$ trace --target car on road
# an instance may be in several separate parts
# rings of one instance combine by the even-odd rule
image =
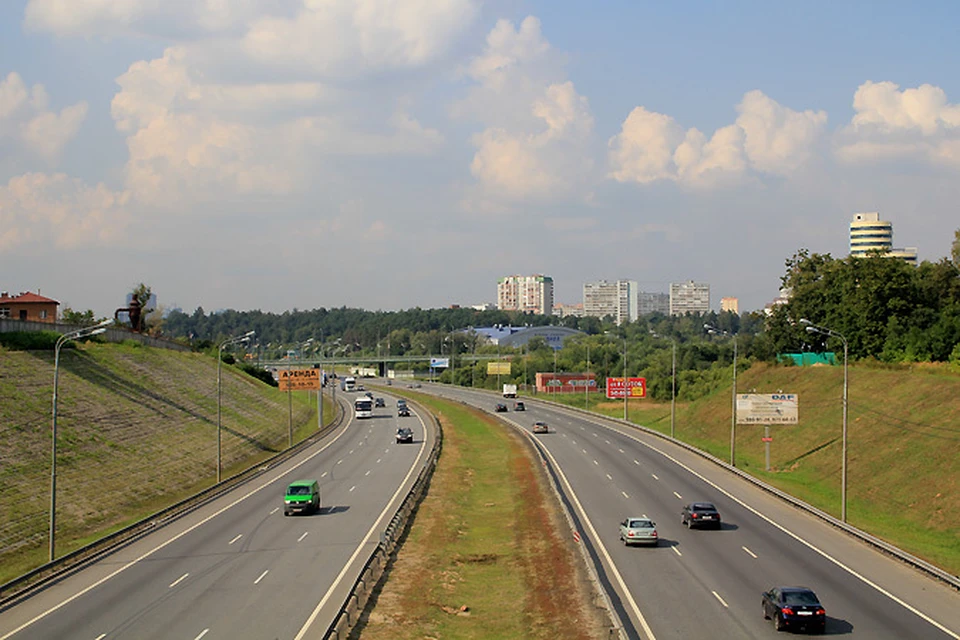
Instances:
[[[525,407],[524,402],[520,401],[514,403],[514,411],[525,411]]]
[[[364,395],[365,396],[369,398],[370,400],[374,400],[374,396],[373,396],[372,392],[365,392]]]
[[[293,481],[286,489],[284,499],[284,516],[288,516],[294,513],[307,512],[317,512],[320,508],[320,488],[317,480],[312,479]]]
[[[533,424],[532,430],[534,434],[544,434],[549,432],[549,428],[547,424],[541,421],[538,421]]]
[[[399,445],[399,443],[413,443],[413,432],[411,428],[407,427],[400,427],[397,432],[396,437],[396,441]]]
[[[826,624],[825,610],[815,593],[811,589],[804,587],[775,587],[762,594],[762,607],[764,619],[773,619],[775,629],[779,631],[786,630],[803,630],[821,634],[825,632]]]
[[[495,412],[499,413],[502,412],[507,412],[508,410],[507,405],[506,405],[502,403],[498,403],[495,407]]]
[[[644,544],[654,546],[658,544],[659,540],[655,523],[648,518],[642,517],[631,517],[623,520],[620,524],[619,530],[620,534],[620,540],[627,546],[634,544]]]
[[[408,406],[404,405],[398,405],[398,417],[408,417],[411,415]]]
[[[717,529],[721,529],[721,517],[717,509],[712,503],[706,502],[693,502],[684,506],[681,513],[681,523],[689,528],[710,526]]]
[[[384,398],[380,397],[376,397],[374,401],[374,406],[377,408],[384,407],[386,406]]]

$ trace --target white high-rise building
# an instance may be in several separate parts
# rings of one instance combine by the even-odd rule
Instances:
[[[880,220],[879,212],[862,212],[854,214],[850,226],[850,255],[854,257],[868,257],[871,251],[881,251],[884,256],[898,258],[912,265],[917,266],[917,251],[915,247],[893,248],[893,227],[891,222]]]
[[[638,300],[638,290],[636,281],[619,280],[613,283],[602,280],[597,282],[584,283],[583,288],[583,315],[588,316],[601,317],[612,316],[618,325],[637,320],[639,311]]]
[[[683,315],[689,312],[696,313],[708,313],[710,309],[710,285],[706,283],[697,283],[691,280],[683,283],[670,283],[670,315]]]
[[[638,295],[638,315],[646,315],[654,313],[661,313],[665,315],[669,315],[669,294],[657,292],[646,292],[640,291]]]
[[[513,275],[500,278],[497,285],[497,306],[499,310],[514,311],[519,311],[541,315],[552,315],[554,300],[554,286],[552,277],[537,274],[529,276]]]

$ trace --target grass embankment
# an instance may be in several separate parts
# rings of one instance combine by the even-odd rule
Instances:
[[[960,511],[960,377],[941,366],[887,367],[851,366],[849,374],[847,522],[960,576],[960,531],[954,515]],[[799,425],[771,427],[771,471],[765,471],[764,426],[737,425],[736,460],[739,468],[839,518],[841,501],[842,395],[843,373],[841,367],[776,367],[758,364],[738,375],[738,392],[774,393],[780,390],[799,395]],[[677,403],[676,437],[727,461],[730,453],[731,392],[729,386],[695,402]],[[630,420],[669,435],[670,429],[670,405],[635,399],[630,404]],[[591,398],[591,409],[620,419],[623,415],[622,402]],[[583,408],[583,396],[570,394],[555,399]]]
[[[442,454],[429,489],[372,612],[359,629],[360,639],[484,638],[607,638],[603,620],[591,605],[580,562],[570,542],[568,525],[558,512],[554,498],[544,490],[545,480],[521,438],[477,410],[425,397],[416,398],[439,416],[445,432]]]
[[[89,344],[61,351],[58,402],[57,550],[59,556],[214,484],[217,460],[217,360],[205,355],[148,348],[135,344]],[[51,452],[51,404],[53,381],[53,352],[8,351],[0,347],[0,514],[0,582],[5,582],[47,561],[48,554]],[[225,478],[286,448],[288,441],[288,395],[226,365],[222,366],[222,459]],[[293,394],[294,439],[301,440],[316,429],[316,395]],[[333,416],[333,405],[325,406],[327,420]]]

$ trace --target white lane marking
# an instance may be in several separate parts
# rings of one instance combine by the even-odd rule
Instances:
[[[582,449],[582,451],[585,455],[587,453],[585,449]]]
[[[411,467],[403,481],[399,484],[397,489],[376,521],[369,530],[352,555],[342,568],[340,572],[317,605],[313,612],[293,640],[303,640],[312,625],[359,555],[363,550],[382,522],[403,490],[405,485],[418,467],[421,460],[426,452],[425,441],[420,450],[417,459]],[[421,424],[426,430],[426,426],[420,417]],[[651,634],[650,640],[654,640]]]
[[[365,472],[365,476],[369,476],[371,472],[372,471],[368,470]]]
[[[382,458],[378,458],[376,462],[377,464],[381,463]]]
[[[170,584],[168,588],[172,588],[178,584],[189,576],[189,573],[185,573],[180,577]]]
[[[279,511],[279,507],[275,508],[271,511],[270,511],[269,515],[271,515]]]
[[[305,532],[298,538],[297,542],[301,542],[308,534],[309,536],[309,532]]]
[[[758,556],[751,551],[751,550],[744,546],[740,547],[748,554],[755,559],[759,558],[758,557]]]
[[[183,537],[260,491],[272,485],[285,476],[312,460],[338,441],[347,432],[347,428],[353,420],[352,417],[344,429],[335,438],[315,452],[285,471],[281,472],[210,515],[127,563],[52,607],[42,612],[0,638],[0,640],[7,640],[19,632],[84,595],[131,567]],[[205,629],[199,637],[206,634],[210,629]],[[276,508],[270,513],[274,513],[280,509]]]
[[[603,555],[613,577],[617,582],[627,601],[624,605],[630,607],[641,625],[648,640],[657,640],[654,635],[629,589],[625,583],[621,574],[610,556],[597,531],[582,505],[577,495],[557,461],[548,448],[543,451],[550,459],[577,510],[581,515],[583,522],[588,529],[596,546]],[[300,635],[295,640],[302,640]]]
[[[608,480],[612,480],[612,476],[610,474],[606,474],[606,476]]]
[[[388,453],[390,449],[388,448],[384,450],[384,453]]]
[[[594,464],[598,466],[599,463],[598,462],[595,458],[593,461]]]
[[[625,453],[624,449],[620,448],[618,449],[619,453]]]
[[[322,478],[328,475],[329,472],[326,472],[326,471],[322,473],[320,477]]]
[[[640,465],[639,461],[635,459],[633,460],[634,464],[639,465]]]
[[[610,443],[610,441],[609,440],[605,440],[604,442],[609,445]]]
[[[200,640],[209,632],[209,628],[202,630],[202,632],[193,640]]]
[[[239,534],[231,540],[228,544],[231,545],[235,543],[237,541],[242,538],[242,534]]]
[[[349,453],[349,455],[352,455],[354,452],[354,450],[350,450]]]
[[[680,493],[674,491],[673,493],[677,498],[681,500],[683,499]]]
[[[675,545],[674,547],[673,545],[672,549],[678,556],[682,556],[682,554]]]
[[[728,605],[716,591],[712,591],[712,593],[717,599],[725,608],[729,608]]]
[[[265,570],[254,582],[255,585],[259,583],[269,572],[269,570]]]
[[[335,464],[340,465],[343,461],[343,459],[341,459]]]
[[[350,490],[349,488],[349,492],[353,492],[355,490],[356,486],[355,484],[354,486],[351,486]]]
[[[599,437],[597,433],[593,432],[595,433],[591,434],[595,437]]]
[[[106,634],[101,634],[94,640],[101,640],[106,637]]]
[[[623,497],[629,499],[629,495],[626,492],[622,491],[621,492],[623,496]]]
[[[659,477],[655,474],[651,474],[651,475],[655,480],[659,480]]]
[[[960,640],[960,635],[925,614],[908,603],[856,571],[842,562],[772,519],[723,488],[664,451],[630,434],[624,434],[641,445],[659,454],[724,495],[758,517],[851,575],[916,615],[952,638]]]

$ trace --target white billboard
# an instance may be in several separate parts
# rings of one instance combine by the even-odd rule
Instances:
[[[776,394],[738,394],[736,403],[737,407],[737,424],[798,424],[798,394],[792,394],[778,393]]]
[[[449,368],[449,358],[442,358],[432,357],[430,360],[430,368]]]

